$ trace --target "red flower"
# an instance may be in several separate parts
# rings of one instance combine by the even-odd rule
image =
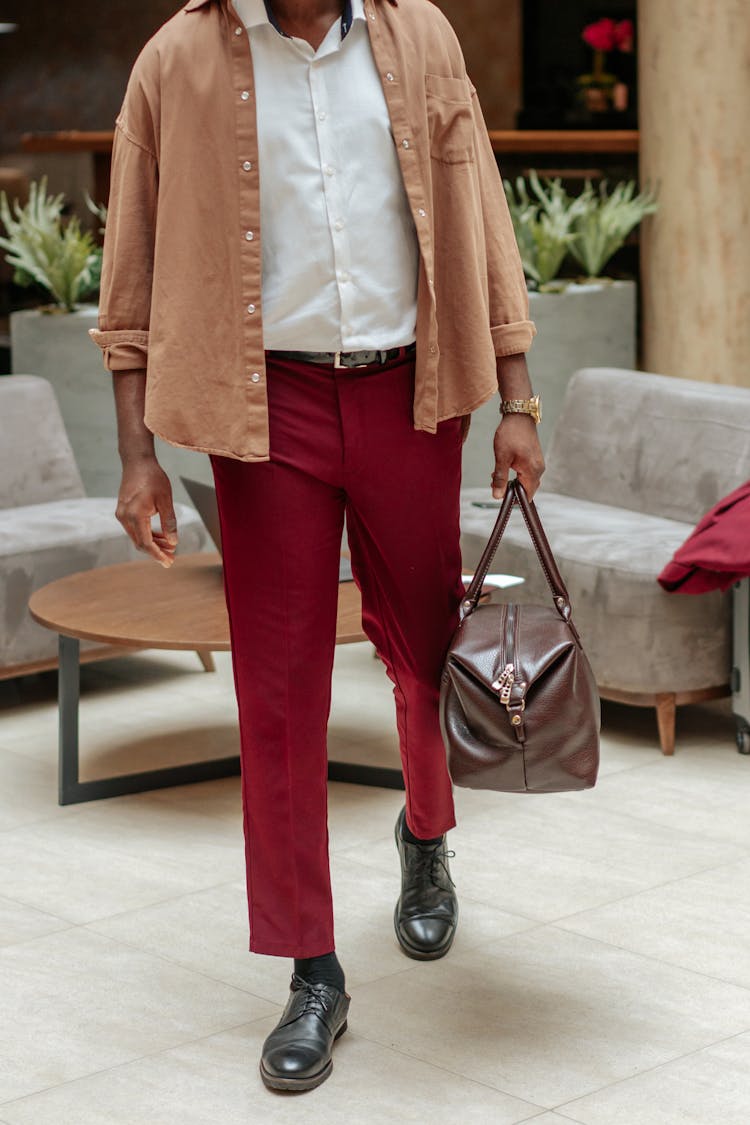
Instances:
[[[622,52],[629,53],[633,51],[634,37],[633,20],[625,19],[617,23],[615,27],[615,40],[617,48]]]
[[[612,18],[603,18],[598,21],[586,26],[582,33],[583,40],[595,50],[606,52],[613,50],[617,43],[617,25]],[[621,21],[625,24],[630,21]]]

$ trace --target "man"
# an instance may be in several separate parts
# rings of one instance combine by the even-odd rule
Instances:
[[[363,594],[363,623],[393,679],[407,799],[395,831],[403,876],[394,925],[403,952],[416,959],[441,958],[453,943],[458,913],[444,836],[456,821],[438,722],[439,677],[462,595],[458,516],[461,448],[470,412],[499,389],[507,410],[495,439],[494,495],[501,496],[512,468],[533,495],[543,470],[525,359],[533,334],[525,283],[493,153],[455,35],[437,8],[425,0],[192,0],[149,41],[135,64],[116,129],[97,341],[114,381],[123,476],[116,514],[138,547],[168,567],[178,539],[169,484],[154,455],[153,436],[210,454],[217,491],[240,728],[251,951],[295,958],[286,1012],[262,1050],[261,1077],[273,1089],[304,1090],[318,1086],[330,1073],[333,1042],[345,1029],[350,998],[335,951],[327,846],[326,740],[342,530],[346,522],[354,574]]]

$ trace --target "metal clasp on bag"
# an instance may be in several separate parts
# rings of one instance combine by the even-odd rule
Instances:
[[[510,700],[513,686],[515,679],[515,670],[513,665],[508,663],[495,681],[491,685],[493,689],[499,692],[501,702],[509,709]]]

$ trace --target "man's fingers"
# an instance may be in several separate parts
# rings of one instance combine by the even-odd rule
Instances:
[[[177,525],[169,480],[155,459],[139,461],[124,467],[118,502],[115,514],[138,550],[149,555],[165,567],[172,566],[178,538]],[[161,526],[157,531],[152,528],[151,520],[157,515]]]
[[[149,555],[166,568],[171,566],[174,560],[174,544],[168,541],[158,533],[154,534],[151,527],[151,513],[138,513],[126,509],[122,510],[118,505],[117,517],[125,529],[137,549]]]
[[[151,515],[144,515],[137,518],[136,525],[136,536],[135,541],[138,549],[149,555],[166,568],[171,566],[174,560],[172,549],[166,549],[166,544],[160,543],[158,534],[154,535],[151,525]]]
[[[158,513],[161,525],[161,535],[168,541],[176,544],[178,540],[178,535],[177,522],[172,501],[171,496],[159,496],[156,501]]]
[[[530,471],[523,468],[517,468],[517,476],[527,494],[530,500],[533,498],[541,483],[541,474],[534,471]]]
[[[491,480],[493,497],[496,499],[502,499],[505,493],[507,487],[509,472],[509,466],[496,462],[495,468]]]

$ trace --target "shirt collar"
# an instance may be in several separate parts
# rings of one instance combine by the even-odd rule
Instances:
[[[278,24],[273,13],[272,0],[233,0],[233,4],[238,15],[247,29],[261,25],[270,23],[280,34],[284,34]],[[363,0],[346,0],[341,22],[342,32],[342,40],[347,35],[354,21],[358,19],[365,20],[364,5]],[[190,11],[207,4],[210,0],[191,0],[185,10]]]

